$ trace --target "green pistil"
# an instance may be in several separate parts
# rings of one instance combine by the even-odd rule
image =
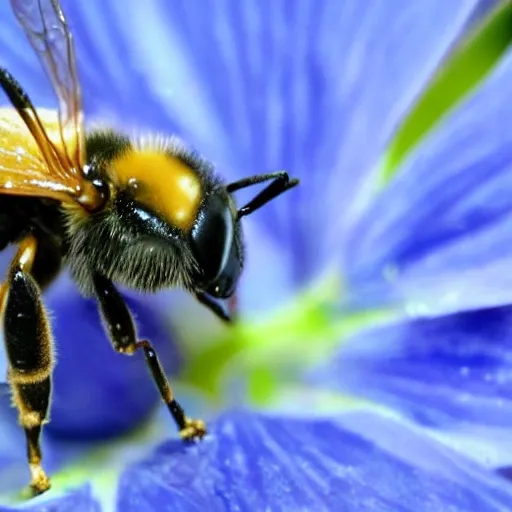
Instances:
[[[484,80],[498,63],[510,45],[512,38],[512,2],[504,2],[479,24],[453,53],[434,77],[403,122],[390,144],[379,170],[383,187],[391,180],[407,156],[427,134],[431,132],[447,114],[451,111],[480,83]]]
[[[245,388],[244,392],[253,404],[263,405],[271,401],[278,388],[296,379],[302,370],[328,356],[344,338],[363,327],[388,317],[391,312],[371,311],[341,314],[334,306],[334,297],[340,297],[339,288],[331,282],[299,296],[293,304],[281,309],[271,316],[259,321],[252,322],[248,319],[226,330],[204,350],[187,354],[188,363],[183,379],[204,392],[210,400],[219,405],[236,389]]]

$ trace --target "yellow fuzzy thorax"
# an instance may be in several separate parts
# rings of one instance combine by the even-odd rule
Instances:
[[[108,172],[112,181],[116,187],[130,190],[135,200],[149,208],[172,225],[186,232],[190,230],[196,218],[202,195],[202,189],[200,179],[192,169],[177,157],[152,149],[145,150],[133,149],[122,154],[111,162],[108,167]]]

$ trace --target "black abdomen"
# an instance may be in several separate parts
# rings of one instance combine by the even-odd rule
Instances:
[[[0,250],[5,249],[9,244],[18,242],[26,235],[32,231],[37,237],[45,235],[51,237],[63,238],[65,232],[62,215],[59,210],[58,203],[53,201],[29,197],[23,197],[0,194]]]
[[[30,214],[29,212],[31,204],[34,200],[31,198],[28,199],[5,195],[0,195],[0,250],[4,250],[7,246],[20,240],[27,234],[30,228],[29,223]]]
[[[8,246],[20,242],[27,234],[33,234],[38,240],[37,256],[33,267],[32,274],[38,283],[43,287],[50,283],[60,270],[62,259],[66,255],[65,228],[64,219],[59,207],[59,203],[54,201],[29,197],[23,197],[0,194],[0,252]]]

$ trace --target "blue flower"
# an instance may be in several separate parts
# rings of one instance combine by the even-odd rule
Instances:
[[[211,435],[203,443],[187,448],[179,441],[166,441],[127,467],[120,479],[117,495],[108,487],[114,483],[106,479],[102,483],[107,489],[100,496],[89,483],[60,496],[42,497],[28,504],[27,510],[41,511],[50,504],[55,511],[107,510],[114,505],[118,510],[143,512],[157,510],[189,511],[196,510],[260,510],[270,506],[274,510],[359,510],[363,511],[430,510],[465,510],[494,511],[505,510],[510,506],[511,494],[508,483],[459,458],[435,443],[396,422],[373,415],[347,415],[341,421],[318,418],[288,418],[261,415],[240,411],[223,415],[212,426]],[[376,442],[367,439],[368,425],[373,424],[381,430]],[[17,509],[2,507],[1,512]],[[106,465],[113,462],[105,457]],[[410,453],[417,455],[410,461]]]
[[[512,505],[512,492],[506,480],[489,470],[510,463],[506,456],[486,461],[492,442],[481,458],[453,440],[467,427],[472,441],[507,423],[507,308],[466,312],[511,301],[503,272],[508,258],[506,220],[510,198],[508,167],[511,54],[505,54],[475,88],[403,158],[403,164],[383,186],[382,168],[389,145],[438,69],[495,4],[488,1],[336,1],[281,3],[193,1],[62,2],[75,34],[87,120],[104,120],[122,129],[138,128],[177,133],[213,161],[226,180],[282,168],[301,179],[301,186],[246,221],[248,261],[240,289],[241,325],[228,334],[183,294],[162,294],[156,298],[127,296],[143,336],[153,339],[168,373],[175,376],[183,359],[185,375],[178,388],[189,410],[214,414],[228,403],[273,397],[274,413],[230,410],[211,422],[211,435],[202,443],[191,447],[170,439],[170,420],[162,411],[150,416],[159,401],[140,356],[128,360],[114,353],[100,327],[94,304],[79,297],[66,275],[47,295],[58,345],[53,421],[46,429],[45,464],[55,481],[52,492],[24,505],[30,510],[182,510],[298,510],[505,510]],[[54,106],[51,89],[6,5],[0,11],[2,61],[26,88],[36,105]],[[0,494],[17,509],[14,493],[27,481],[22,432],[14,424],[15,414],[4,404],[0,411]],[[368,328],[347,339],[346,334],[373,319],[376,307],[386,311],[434,314],[441,317]],[[305,372],[311,362],[320,364],[298,387],[282,384]],[[352,402],[315,388],[344,391],[370,402]],[[332,276],[343,280],[343,295],[331,290]]]
[[[511,396],[510,386],[512,378],[509,328],[512,312],[510,305],[501,307],[453,314],[437,318],[402,322],[361,331],[345,341],[332,359],[313,371],[310,377],[312,382],[380,403],[387,403],[395,410],[430,429],[435,429],[436,436],[452,446],[467,453],[470,457],[491,468],[511,465],[511,453],[508,449],[508,431],[511,420]]]

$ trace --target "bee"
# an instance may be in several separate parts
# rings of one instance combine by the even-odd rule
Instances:
[[[163,288],[180,287],[191,293],[222,320],[229,322],[231,317],[222,304],[222,299],[233,298],[244,263],[244,246],[241,219],[299,183],[285,172],[256,175],[226,185],[208,161],[172,139],[133,140],[120,133],[105,129],[89,133],[84,131],[81,94],[72,35],[58,0],[11,0],[12,9],[52,83],[58,103],[57,111],[37,109],[9,71],[0,67],[0,85],[14,108],[0,108],[0,251],[12,244],[19,246],[0,291],[0,305],[4,318],[4,335],[8,364],[8,382],[26,439],[32,491],[38,495],[50,488],[50,480],[43,468],[40,438],[43,425],[48,421],[54,360],[52,334],[41,294],[64,268],[68,267],[82,295],[96,297],[104,326],[117,353],[129,355],[141,350],[154,381],[184,440],[202,439],[206,432],[205,422],[188,417],[174,395],[150,341],[138,339],[132,315],[115,285],[120,284],[142,292],[154,292]],[[250,202],[238,209],[233,193],[240,189],[270,181]]]

